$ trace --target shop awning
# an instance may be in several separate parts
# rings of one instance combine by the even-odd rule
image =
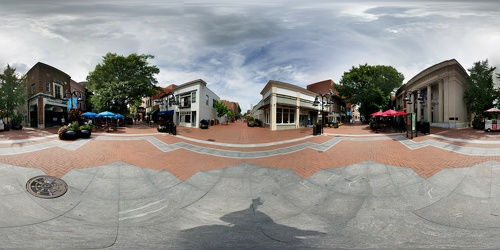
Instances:
[[[166,111],[162,111],[158,112],[158,115],[172,115],[174,114],[174,110],[164,110]]]
[[[152,110],[148,112],[147,111],[147,115],[150,115],[158,111],[158,109],[153,109],[155,110]]]

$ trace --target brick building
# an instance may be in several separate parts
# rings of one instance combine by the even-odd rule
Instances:
[[[315,83],[306,86],[306,89],[312,92],[322,94],[322,95],[330,93],[330,89],[334,94],[333,100],[334,104],[324,108],[323,123],[334,122],[345,122],[349,120],[352,115],[350,108],[351,108],[351,104],[346,104],[338,94],[338,91],[334,87],[335,84],[333,80],[326,80]],[[326,101],[326,99],[323,100]]]
[[[237,102],[233,102],[226,100],[222,100],[222,101],[228,108],[228,110],[232,110],[235,115],[239,113],[239,104]]]
[[[70,76],[64,72],[56,68],[46,64],[38,62],[27,72],[26,83],[28,87],[28,98],[27,107],[22,111],[26,114],[27,122],[30,127],[44,128],[58,125],[62,125],[62,117],[67,121],[68,108],[70,101],[63,100],[66,94],[76,90],[81,91],[84,99],[85,92],[82,86],[71,80]],[[72,88],[72,81],[74,86]]]

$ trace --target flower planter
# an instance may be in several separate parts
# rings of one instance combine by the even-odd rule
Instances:
[[[66,131],[65,133],[64,131],[63,138],[61,139],[68,140],[74,140],[78,138],[78,135],[76,131]]]
[[[91,130],[81,130],[79,133],[79,137],[82,138],[90,138],[91,134]]]
[[[12,128],[14,130],[22,130],[23,126],[21,125],[13,125]]]

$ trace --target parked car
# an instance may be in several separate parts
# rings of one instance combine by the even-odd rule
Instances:
[[[0,131],[4,131],[5,130],[5,126],[4,125],[3,120],[0,120]]]

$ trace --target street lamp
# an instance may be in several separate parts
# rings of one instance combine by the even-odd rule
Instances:
[[[324,94],[318,93],[317,94],[313,103],[313,106],[318,106],[320,103],[321,105],[321,134],[323,134],[323,109],[325,105],[327,107],[334,104],[333,97],[334,97],[334,93],[333,92],[330,88],[329,93]],[[322,100],[325,99],[328,101],[326,103]],[[321,99],[321,103],[320,102],[318,97],[322,98]]]
[[[175,96],[170,92],[168,93],[164,92],[163,92],[159,94],[166,94],[166,103],[164,103],[164,100],[159,98],[153,101],[161,105],[167,104],[165,105],[168,112],[168,106],[177,105],[177,103],[175,99]]]
[[[79,91],[75,90],[71,92],[68,90],[66,90],[65,95],[66,96],[62,99],[65,101],[71,100],[70,101],[70,109],[72,109],[76,108],[76,103],[75,105],[73,97],[77,98],[76,101],[78,103],[80,103],[82,100],[82,93]]]
[[[414,131],[414,127],[416,124],[416,120],[414,116],[417,111],[417,106],[413,104],[413,110],[410,110],[415,114],[407,113],[410,115],[407,115],[407,119],[409,119],[407,122],[407,127],[406,132],[408,138],[409,132],[411,135],[410,134],[412,140],[413,138],[413,132],[415,131],[416,138],[418,135],[416,128]],[[423,102],[424,104],[424,98],[421,94],[421,90],[411,90],[405,95],[407,96],[403,99],[407,104],[411,105],[413,101],[417,101],[422,104]],[[416,92],[417,96],[416,100],[413,100],[409,97]]]

